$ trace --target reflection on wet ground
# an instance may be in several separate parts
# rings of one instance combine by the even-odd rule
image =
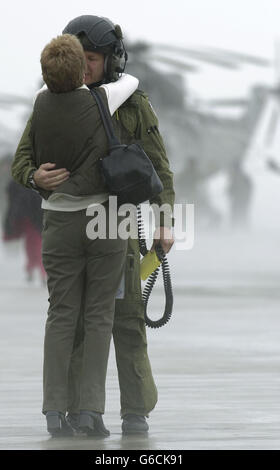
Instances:
[[[41,413],[42,386],[41,381],[42,359],[42,349],[47,300],[45,288],[28,286],[19,277],[12,278],[10,264],[7,268],[5,276],[0,276],[1,319],[0,342],[0,362],[1,378],[0,401],[0,449],[36,449],[40,450],[61,449],[113,450],[216,449],[279,449],[280,421],[280,406],[279,402],[280,382],[279,366],[280,360],[280,347],[279,334],[280,324],[279,255],[276,246],[266,245],[266,253],[257,250],[247,251],[250,262],[246,265],[243,255],[237,263],[236,256],[232,251],[227,261],[221,259],[227,245],[211,246],[212,252],[204,245],[200,245],[201,252],[208,256],[207,268],[203,269],[202,259],[196,260],[195,253],[174,253],[170,258],[173,272],[174,288],[174,312],[170,323],[159,330],[148,330],[149,351],[160,400],[148,420],[150,431],[147,436],[122,436],[119,412],[119,395],[113,346],[110,355],[107,384],[107,404],[104,422],[111,432],[110,437],[102,440],[80,436],[52,440],[47,434],[44,417]],[[149,308],[151,316],[162,310],[163,302],[160,290],[155,289]],[[230,265],[232,270],[224,268]]]

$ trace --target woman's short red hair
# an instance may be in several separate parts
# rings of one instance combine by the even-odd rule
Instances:
[[[83,80],[86,67],[86,61],[83,48],[76,36],[69,34],[64,34],[53,39],[46,45],[41,54],[41,65],[43,78],[50,91],[57,93],[63,93],[71,91],[83,84]]]

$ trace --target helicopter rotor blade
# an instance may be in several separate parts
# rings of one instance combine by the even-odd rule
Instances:
[[[200,51],[208,52],[211,54],[218,55],[216,56],[221,58],[225,57],[234,60],[236,60],[241,63],[245,63],[250,64],[257,66],[264,67],[271,66],[271,61],[265,58],[258,56],[232,51],[224,49],[220,49],[205,47],[200,49],[202,50]]]
[[[231,99],[215,99],[209,100],[208,99],[207,104],[214,107],[243,107],[248,106],[249,102],[247,99],[239,98],[233,99],[235,98]]]
[[[132,43],[130,41],[126,43],[126,49],[128,53],[140,53],[145,52],[150,49],[150,45],[147,43],[143,41],[137,41]]]
[[[152,55],[151,58],[152,59],[162,63],[163,64],[170,65],[180,69],[183,70],[190,72],[197,72],[199,71],[199,67],[195,66],[197,65],[190,64],[186,62],[171,58],[158,55]]]
[[[199,48],[195,49],[186,48],[182,47],[159,44],[154,46],[160,50],[164,49],[167,53],[169,51],[177,53],[182,54],[182,53],[186,55],[190,58],[204,62],[212,65],[229,69],[234,70],[239,69],[239,65],[236,62],[236,60],[224,57],[218,57],[212,53],[202,51]]]
[[[175,53],[184,54],[197,60],[200,60],[207,63],[207,62],[217,66],[222,67],[233,69],[238,69],[242,65],[246,64],[250,64],[263,67],[271,66],[271,61],[265,58],[257,56],[228,50],[224,49],[219,49],[208,47],[187,48],[185,47],[168,45],[160,44],[155,44],[153,47],[167,51],[171,51]]]
[[[29,107],[32,103],[32,99],[27,97],[19,96],[20,95],[5,94],[1,93],[0,96],[0,104],[5,106],[14,105],[29,105]]]
[[[274,69],[276,85],[279,91],[280,83],[280,39],[278,38],[277,38],[274,43]]]

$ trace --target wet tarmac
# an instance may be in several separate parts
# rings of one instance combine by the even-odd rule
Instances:
[[[261,238],[241,238],[219,241],[214,238],[198,241],[192,252],[174,252],[169,258],[172,268],[174,284],[174,313],[169,323],[159,330],[148,330],[149,352],[159,396],[158,404],[148,419],[150,430],[148,436],[122,436],[119,412],[119,395],[113,346],[111,350],[107,382],[107,404],[104,422],[111,432],[110,437],[102,440],[79,436],[57,439],[50,438],[46,430],[45,419],[41,412],[42,388],[42,347],[47,304],[46,289],[38,284],[30,285],[24,281],[21,269],[22,257],[16,258],[0,250],[1,271],[0,278],[1,319],[0,340],[0,365],[1,377],[0,400],[0,449],[33,449],[42,450],[65,449],[110,450],[146,449],[158,450],[191,449],[280,449],[280,295],[279,282],[280,278],[278,236],[265,241]],[[163,308],[162,291],[155,288],[149,311],[152,316]]]

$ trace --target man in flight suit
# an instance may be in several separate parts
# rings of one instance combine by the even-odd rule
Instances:
[[[124,296],[116,300],[113,334],[120,390],[122,429],[125,434],[148,431],[146,418],[157,402],[157,391],[153,378],[147,351],[147,345],[140,277],[140,257],[138,240],[129,239],[125,271]],[[138,89],[117,111],[112,118],[115,131],[121,142],[127,144],[138,141],[151,160],[163,184],[163,191],[149,203],[159,204],[169,204],[171,208],[169,216],[159,219],[154,235],[154,244],[160,242],[164,251],[168,252],[174,242],[172,231],[173,222],[172,209],[174,202],[173,175],[170,169],[163,142],[158,129],[158,120],[145,94]],[[121,29],[108,19],[90,15],[84,15],[71,20],[62,33],[76,34],[83,46],[87,63],[85,82],[89,88],[116,80],[124,66],[127,58],[122,39]],[[30,118],[16,152],[12,167],[13,178],[19,183],[33,189],[55,190],[60,183],[71,177],[66,168],[56,170],[53,163],[46,163],[36,168],[31,152],[30,131]],[[82,313],[80,315],[80,324],[77,330],[69,375],[68,420],[75,428],[75,418],[77,414],[79,399],[79,375],[83,337]]]

